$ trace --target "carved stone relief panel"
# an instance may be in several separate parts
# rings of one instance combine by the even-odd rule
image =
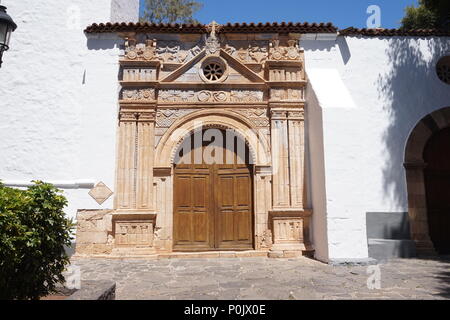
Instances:
[[[269,80],[272,81],[299,81],[303,80],[302,77],[302,73],[300,68],[278,68],[274,69],[271,69],[269,75]]]
[[[127,101],[154,101],[155,99],[155,91],[156,90],[147,88],[143,89],[134,89],[128,88],[122,90],[122,100]]]
[[[281,89],[271,89],[271,100],[282,101],[293,101],[304,100],[304,90],[302,89],[289,89],[283,88]]]
[[[156,49],[156,40],[146,40],[145,43],[138,44],[135,39],[128,39],[125,43],[125,58],[129,60],[139,60],[150,61],[155,59]]]
[[[234,90],[220,91],[198,90],[159,90],[159,102],[182,102],[193,103],[200,102],[207,103],[236,102],[241,102],[245,103],[254,102],[263,102],[264,98],[264,94],[262,91],[254,90]]]
[[[115,226],[115,246],[153,246],[153,222],[135,221],[116,221]]]
[[[156,117],[156,127],[159,128],[169,128],[176,120],[196,111],[198,109],[162,109],[157,112]]]
[[[193,44],[176,41],[158,41],[156,52],[159,60],[165,63],[184,63],[190,60],[201,52],[204,46],[201,42]]]
[[[127,67],[123,68],[123,75],[122,77],[123,81],[152,81],[156,80],[156,68],[142,68],[130,67]]]
[[[257,127],[269,127],[270,123],[267,110],[266,108],[248,108],[244,109],[239,109],[234,111],[242,115],[248,119]]]
[[[280,45],[280,41],[278,40],[274,40],[270,45],[270,59],[272,60],[281,61],[286,60],[290,61],[295,60],[301,60],[302,55],[297,40],[289,40],[288,42],[288,46],[284,46]]]
[[[286,219],[280,220],[274,219],[273,223],[274,237],[275,243],[296,242],[303,242],[303,219]]]
[[[243,63],[255,63],[262,64],[268,59],[269,53],[268,49],[269,45],[268,41],[230,41],[225,45],[224,50],[230,55],[236,59]]]

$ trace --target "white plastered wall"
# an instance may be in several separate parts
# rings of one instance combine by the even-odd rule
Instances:
[[[114,191],[115,156],[118,84],[118,60],[120,39],[113,35],[87,37],[83,31],[89,24],[110,21],[112,12],[111,0],[62,0],[35,1],[31,0],[2,0],[18,26],[11,39],[11,49],[4,54],[4,62],[0,72],[0,177],[3,181],[28,182],[32,180],[41,180],[57,183],[75,183],[80,180],[95,182],[102,181]],[[69,216],[74,218],[77,209],[88,209],[113,208],[112,197],[100,207],[88,194],[89,189],[64,188],[64,192],[70,202],[66,211]],[[132,20],[131,9],[128,13]]]
[[[309,140],[311,171],[312,204],[314,209],[313,227],[313,238],[318,258],[325,261],[344,259],[364,259],[368,257],[366,230],[366,212],[404,212],[408,211],[405,172],[403,167],[404,151],[409,133],[421,118],[434,111],[450,105],[450,87],[438,79],[435,70],[435,65],[439,57],[450,51],[450,38],[437,38],[391,37],[385,38],[345,37],[339,36],[336,41],[302,41],[301,45],[305,49],[306,69],[310,82],[307,95]]]

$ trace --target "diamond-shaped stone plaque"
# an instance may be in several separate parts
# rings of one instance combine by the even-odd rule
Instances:
[[[104,203],[113,193],[103,182],[99,182],[94,188],[89,191],[89,195],[100,205]]]

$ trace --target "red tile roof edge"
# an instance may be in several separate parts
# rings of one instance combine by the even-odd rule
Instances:
[[[384,37],[399,36],[450,36],[450,31],[433,29],[404,30],[402,29],[360,29],[352,27],[340,30],[331,23],[303,23],[283,22],[279,23],[275,22],[271,23],[229,23],[221,25],[218,31],[220,33],[318,33],[339,33],[339,35],[348,36]],[[149,33],[207,33],[208,26],[203,24],[175,24],[133,23],[111,23],[92,24],[84,30],[87,33],[105,33],[126,32]]]
[[[406,36],[422,37],[429,36],[450,36],[450,31],[434,29],[417,29],[413,30],[395,29],[381,29],[383,28],[375,29],[361,29],[350,27],[350,28],[339,30],[339,35],[350,36],[356,36],[379,37]]]
[[[294,22],[268,23],[229,23],[221,25],[218,31],[220,33],[247,33],[251,32],[266,33],[335,33],[339,30],[331,23],[292,23]],[[207,33],[207,25],[199,24],[174,24],[134,23],[102,23],[98,24],[94,23],[83,30],[87,33],[103,33],[126,32],[151,33]]]

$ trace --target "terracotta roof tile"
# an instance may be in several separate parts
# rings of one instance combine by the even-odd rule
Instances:
[[[357,35],[364,36],[372,37],[409,36],[423,36],[421,37],[430,36],[450,36],[450,31],[431,29],[404,30],[400,29],[359,29],[352,27],[338,31],[340,35],[351,36],[359,36]]]
[[[335,33],[339,30],[330,23],[295,23],[291,22],[273,23],[228,23],[221,26],[218,32],[227,33]],[[94,23],[85,29],[85,33],[105,33],[126,32],[149,33],[207,33],[207,25],[199,24],[165,24],[143,23],[102,23],[98,24]]]
[[[298,33],[302,34],[309,33],[335,33],[339,32],[340,35],[349,36],[387,37],[392,36],[450,36],[450,31],[431,29],[408,30],[396,29],[360,29],[352,27],[339,30],[331,23],[303,23],[285,22],[247,23],[228,23],[220,26],[219,33]],[[174,24],[134,23],[102,23],[98,24],[94,23],[85,29],[85,33],[105,33],[126,32],[149,33],[207,33],[207,25],[201,24]]]

